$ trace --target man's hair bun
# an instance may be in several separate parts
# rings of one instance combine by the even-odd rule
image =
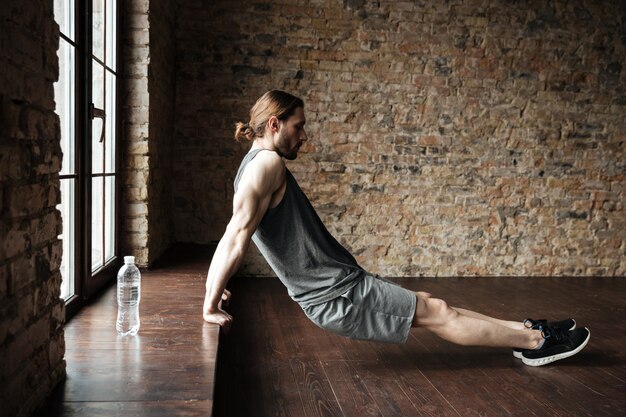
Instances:
[[[254,140],[254,133],[249,124],[249,123],[238,122],[236,125],[235,133],[234,137],[237,142],[243,143]]]

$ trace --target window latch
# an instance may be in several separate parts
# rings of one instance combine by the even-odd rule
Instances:
[[[91,119],[99,118],[102,119],[102,127],[101,134],[99,139],[99,143],[102,143],[104,141],[105,131],[105,124],[106,114],[104,110],[102,109],[96,108],[93,103],[90,103],[89,114]]]

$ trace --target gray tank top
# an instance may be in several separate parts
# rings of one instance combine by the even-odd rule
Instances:
[[[275,208],[268,208],[252,238],[261,253],[283,284],[287,287],[289,295],[303,307],[314,305],[328,301],[344,293],[358,283],[367,272],[357,264],[354,257],[329,233],[306,196],[297,183],[290,171],[286,167],[286,189],[282,200]],[[242,161],[234,182],[235,193],[246,166],[262,149],[257,149],[249,152]]]

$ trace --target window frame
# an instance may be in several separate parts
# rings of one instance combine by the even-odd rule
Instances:
[[[116,52],[115,85],[115,113],[114,137],[116,141],[115,152],[115,179],[114,183],[115,195],[114,205],[115,217],[114,255],[109,262],[93,274],[91,269],[92,249],[91,205],[92,201],[92,146],[93,140],[91,112],[93,76],[92,59],[93,26],[92,21],[93,14],[92,1],[74,0],[74,42],[61,33],[61,37],[75,47],[74,67],[75,77],[74,101],[76,105],[73,123],[75,135],[74,149],[75,163],[75,174],[60,175],[60,178],[75,178],[74,237],[74,263],[67,268],[74,268],[74,292],[65,300],[66,310],[66,320],[71,319],[90,299],[94,297],[111,282],[120,266],[122,257],[120,253],[122,232],[121,225],[121,160],[123,139],[122,135],[121,102],[121,80],[123,76],[122,41],[122,30],[124,22],[122,18],[123,0],[117,0],[115,12],[115,47]]]

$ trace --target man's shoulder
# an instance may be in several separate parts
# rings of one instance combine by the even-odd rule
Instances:
[[[258,153],[252,160],[250,163],[254,168],[256,170],[260,170],[269,174],[278,174],[285,170],[286,165],[282,157],[275,152],[270,150],[262,149]]]
[[[268,150],[260,150],[248,164],[242,176],[242,183],[268,189],[273,192],[285,181],[285,176],[286,166],[284,160],[276,152]]]

